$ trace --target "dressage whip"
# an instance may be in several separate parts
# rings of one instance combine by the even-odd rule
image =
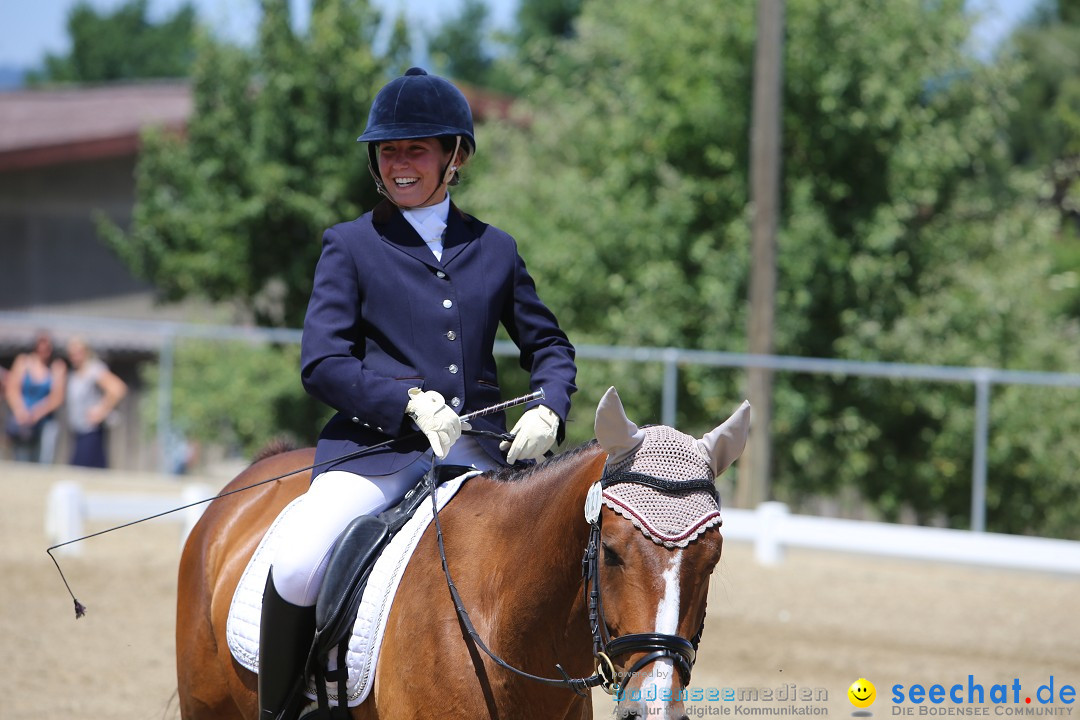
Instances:
[[[399,436],[335,458],[323,461],[256,482],[246,486],[190,503],[90,534],[50,546],[46,551],[56,567],[66,588],[74,603],[76,619],[80,618],[86,614],[86,607],[76,599],[53,551],[66,546],[129,527],[210,502],[216,499],[246,491],[321,466],[353,459],[384,448],[400,441],[417,439],[424,434],[418,431],[405,435]],[[513,407],[545,399],[545,391],[541,388],[536,391],[460,416],[462,422],[491,415]]]

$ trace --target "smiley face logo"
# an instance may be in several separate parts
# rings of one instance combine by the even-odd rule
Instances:
[[[860,678],[851,685],[848,690],[848,697],[853,706],[860,708],[866,708],[873,704],[876,698],[876,688],[872,683],[864,678]]]

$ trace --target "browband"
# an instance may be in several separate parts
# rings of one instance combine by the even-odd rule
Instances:
[[[621,483],[633,483],[651,487],[664,492],[679,494],[700,490],[708,490],[715,497],[719,495],[713,479],[706,478],[678,481],[668,480],[636,472],[625,471],[614,473],[605,473],[601,479],[601,487],[605,489],[613,485]]]

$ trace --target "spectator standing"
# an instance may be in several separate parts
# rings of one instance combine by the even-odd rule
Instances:
[[[107,367],[105,363],[93,355],[84,340],[75,337],[68,344],[67,350],[71,368],[67,383],[67,412],[69,424],[74,436],[74,447],[71,464],[77,466],[101,468],[107,467],[106,444],[106,420],[127,392],[127,385]]]
[[[7,378],[5,396],[12,413],[5,428],[13,443],[15,460],[51,464],[54,459],[59,427],[55,412],[64,403],[67,369],[62,360],[55,356],[52,340],[48,333],[40,332],[36,335],[33,348],[30,352],[18,355]]]

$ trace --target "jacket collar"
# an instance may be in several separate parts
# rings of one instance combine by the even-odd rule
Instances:
[[[451,201],[443,242],[444,246],[441,263],[432,253],[423,240],[395,205],[384,199],[372,210],[372,223],[384,241],[433,268],[448,267],[453,261],[477,236],[474,218],[464,213]]]

